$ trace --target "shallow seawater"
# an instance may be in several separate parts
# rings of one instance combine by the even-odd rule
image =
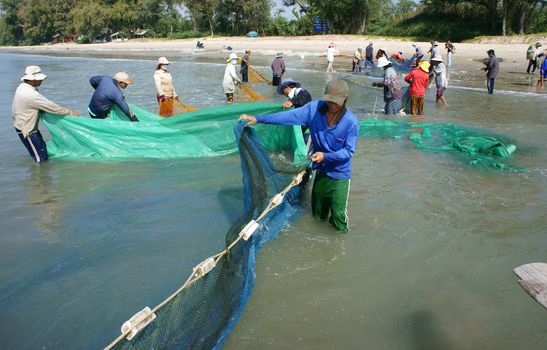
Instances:
[[[350,233],[339,236],[328,225],[313,220],[306,209],[277,239],[264,246],[258,258],[256,286],[244,314],[226,343],[225,349],[333,349],[490,349],[541,348],[547,341],[547,313],[520,288],[512,271],[517,265],[547,260],[547,144],[547,97],[528,88],[502,89],[511,86],[511,77],[500,84],[500,92],[490,96],[481,90],[479,78],[448,88],[449,108],[437,108],[431,91],[426,98],[425,117],[419,119],[392,117],[396,120],[456,124],[510,137],[519,148],[508,162],[521,167],[526,171],[503,171],[472,166],[451,154],[422,152],[403,139],[360,139],[355,158],[349,203]],[[33,163],[11,126],[11,100],[25,66],[38,63],[49,77],[39,90],[48,98],[84,113],[92,91],[87,79],[93,75],[128,71],[136,82],[125,91],[128,102],[153,110],[156,106],[152,76],[156,55],[165,54],[171,61],[177,90],[186,103],[200,107],[223,104],[221,55],[190,55],[186,52],[137,53],[63,56],[0,54],[1,92],[0,205],[0,337],[3,349],[66,348],[94,349],[105,346],[118,335],[121,324],[145,306],[155,306],[182,284],[195,264],[223,248],[225,233],[242,211],[241,169],[238,155],[205,159],[107,161],[101,162],[55,160],[39,165]],[[362,120],[383,107],[380,91],[370,87],[372,77],[340,75],[351,83],[350,107]],[[322,62],[296,56],[287,58],[288,76],[302,82],[314,97],[320,97],[326,81],[333,76],[322,73]],[[267,84],[255,88],[275,101],[282,101]],[[256,57],[256,64],[265,74],[271,57]]]

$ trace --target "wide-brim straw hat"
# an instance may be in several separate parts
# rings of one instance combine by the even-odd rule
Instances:
[[[117,82],[121,82],[127,84],[131,84],[134,82],[129,76],[126,72],[119,72],[114,75],[114,78]]]
[[[378,60],[377,67],[380,67],[378,68],[384,67],[390,64],[391,63],[385,56],[381,56]]]
[[[437,55],[433,57],[432,56],[431,61],[443,62],[443,60],[441,56],[442,55]]]
[[[284,80],[283,81],[277,88],[277,93],[281,95],[283,95],[283,89],[288,86],[290,85],[294,85],[297,88],[301,87],[301,84],[289,78],[288,78]]]
[[[430,64],[429,62],[425,61],[420,61],[418,64],[419,68],[420,68],[427,73],[429,72]]]
[[[169,65],[170,63],[167,58],[162,56],[158,58],[157,64],[162,65]]]

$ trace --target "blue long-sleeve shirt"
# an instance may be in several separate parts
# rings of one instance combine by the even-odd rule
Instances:
[[[339,121],[330,127],[328,127],[328,121],[326,113],[326,101],[316,100],[308,103],[300,108],[264,116],[256,116],[257,123],[284,125],[300,125],[307,126],[310,130],[311,136],[313,143],[313,152],[324,152],[324,158],[322,162],[312,164],[315,169],[333,179],[351,179],[351,159],[355,152],[358,138],[359,126],[358,120],[349,109],[345,110],[344,114]]]
[[[102,76],[93,76],[89,81],[95,90],[88,107],[91,112],[98,118],[106,118],[113,105],[117,105],[130,120],[134,119],[133,114],[132,114],[121,90],[117,85],[116,80],[109,76],[104,75]]]

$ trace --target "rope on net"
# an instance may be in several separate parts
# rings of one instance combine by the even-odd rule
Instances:
[[[176,297],[183,291],[187,289],[214,269],[218,261],[229,253],[232,248],[242,241],[247,241],[260,226],[260,220],[271,211],[282,203],[286,194],[294,187],[299,185],[303,180],[307,170],[304,170],[297,174],[287,186],[280,192],[272,197],[267,206],[257,218],[248,222],[240,232],[237,238],[222,251],[202,261],[194,267],[191,274],[187,279],[182,286],[162,302],[152,309],[146,307],[142,310],[138,312],[122,325],[121,330],[121,334],[107,346],[103,350],[110,350],[125,338],[128,341],[132,340],[139,332],[147,327],[156,317],[155,313],[161,309]]]

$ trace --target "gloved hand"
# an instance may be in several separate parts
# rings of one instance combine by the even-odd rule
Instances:
[[[166,99],[165,95],[162,95],[158,98],[163,102],[167,101],[166,100]]]
[[[130,121],[133,122],[139,122],[139,121],[136,115],[133,114],[130,118]]]

